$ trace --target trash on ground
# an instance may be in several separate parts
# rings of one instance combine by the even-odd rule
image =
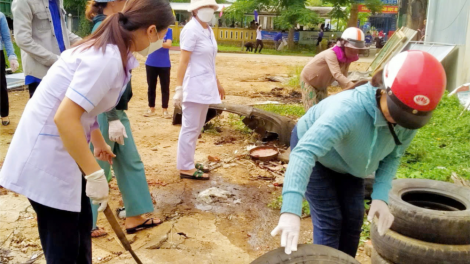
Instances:
[[[205,190],[199,193],[197,199],[206,203],[212,203],[217,202],[221,200],[225,200],[229,198],[235,196],[229,192],[225,190],[223,190],[217,187],[212,187],[210,188]]]
[[[210,162],[220,162],[220,158],[216,156],[210,156],[209,154],[208,159]]]
[[[233,143],[238,139],[232,136],[225,136],[223,137],[222,137],[215,141],[214,144],[217,145],[225,144],[229,143]]]
[[[269,161],[277,158],[279,151],[277,148],[268,146],[259,146],[261,147],[257,147],[250,150],[250,155],[253,159],[258,160],[265,161]]]

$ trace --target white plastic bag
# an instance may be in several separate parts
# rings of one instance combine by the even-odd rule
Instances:
[[[458,98],[461,105],[464,106],[464,110],[470,110],[470,83],[466,83],[459,87],[458,87],[452,91],[448,96],[457,95]]]

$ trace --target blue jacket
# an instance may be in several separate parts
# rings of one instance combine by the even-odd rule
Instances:
[[[301,215],[301,205],[312,170],[316,162],[320,162],[324,166],[340,173],[348,173],[354,176],[362,178],[376,172],[373,188],[372,198],[388,202],[388,194],[402,155],[416,134],[416,130],[410,130],[396,125],[395,132],[403,145],[396,145],[388,127],[387,122],[377,105],[375,94],[377,89],[369,83],[352,90],[346,91],[329,97],[313,107],[298,121],[297,128],[299,142],[291,154],[288,168],[286,172],[283,190],[283,204],[281,212],[287,212]]]
[[[15,54],[12,42],[11,41],[10,30],[5,16],[1,11],[0,13],[0,39],[3,45],[0,44],[0,50],[4,51],[3,50],[3,46],[5,46],[7,54],[9,60],[13,59],[17,60],[17,56]]]

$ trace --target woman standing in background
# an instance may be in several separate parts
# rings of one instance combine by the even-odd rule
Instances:
[[[9,115],[9,102],[7,86],[5,69],[6,67],[5,58],[3,50],[3,45],[5,47],[12,72],[17,72],[19,65],[10,36],[10,31],[5,15],[0,11],[0,48],[1,52],[0,65],[0,93],[0,112],[2,125],[6,126],[10,124]]]
[[[192,0],[188,11],[192,13],[193,17],[183,29],[181,33],[181,52],[180,63],[177,74],[177,85],[173,99],[176,106],[182,106],[183,113],[181,130],[178,143],[177,164],[177,168],[180,172],[180,177],[184,178],[200,180],[209,180],[208,170],[204,168],[201,164],[195,164],[194,157],[197,140],[205,123],[207,113],[210,104],[219,104],[225,96],[225,92],[218,79],[216,73],[215,64],[217,52],[217,43],[213,32],[208,24],[214,17],[214,13],[218,6],[215,0]]]
[[[132,92],[131,81],[129,81],[117,105],[110,111],[98,115],[98,121],[101,132],[106,142],[116,156],[113,160],[113,170],[120,190],[122,195],[125,208],[126,216],[125,225],[127,233],[134,233],[143,229],[155,226],[161,223],[161,219],[143,218],[142,214],[154,212],[153,204],[146,179],[144,167],[133,138],[129,120],[125,112],[128,108],[128,104],[132,96]],[[97,31],[106,17],[119,12],[123,9],[127,2],[123,0],[111,1],[113,0],[93,0],[88,2],[86,13],[88,19],[93,21],[93,32]],[[104,230],[96,226],[98,215],[98,205],[92,205],[93,222],[92,237],[99,237],[107,234]],[[99,165],[103,169],[108,182],[112,179],[111,166],[109,163],[98,160]],[[145,49],[141,54],[145,56],[149,49]],[[94,151],[93,145],[91,148]]]
[[[256,53],[258,49],[258,47],[260,47],[259,52],[260,54],[264,46],[262,39],[262,29],[261,25],[259,25],[256,32],[257,32],[256,39],[256,45],[254,53]]]
[[[170,28],[165,36],[162,48],[156,51],[149,55],[146,61],[146,68],[148,88],[148,96],[149,108],[150,108],[144,116],[149,117],[155,115],[155,103],[157,83],[159,77],[160,81],[162,100],[162,117],[168,119],[172,118],[168,112],[170,80],[171,64],[169,53],[169,50],[172,45],[172,29]]]

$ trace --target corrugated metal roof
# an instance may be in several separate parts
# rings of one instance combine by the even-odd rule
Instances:
[[[410,43],[409,47],[404,50],[419,50],[427,52],[434,56],[435,58],[441,62],[445,59],[445,57],[453,51],[455,47],[455,45],[448,45],[435,43],[431,43],[413,42],[414,43]]]

